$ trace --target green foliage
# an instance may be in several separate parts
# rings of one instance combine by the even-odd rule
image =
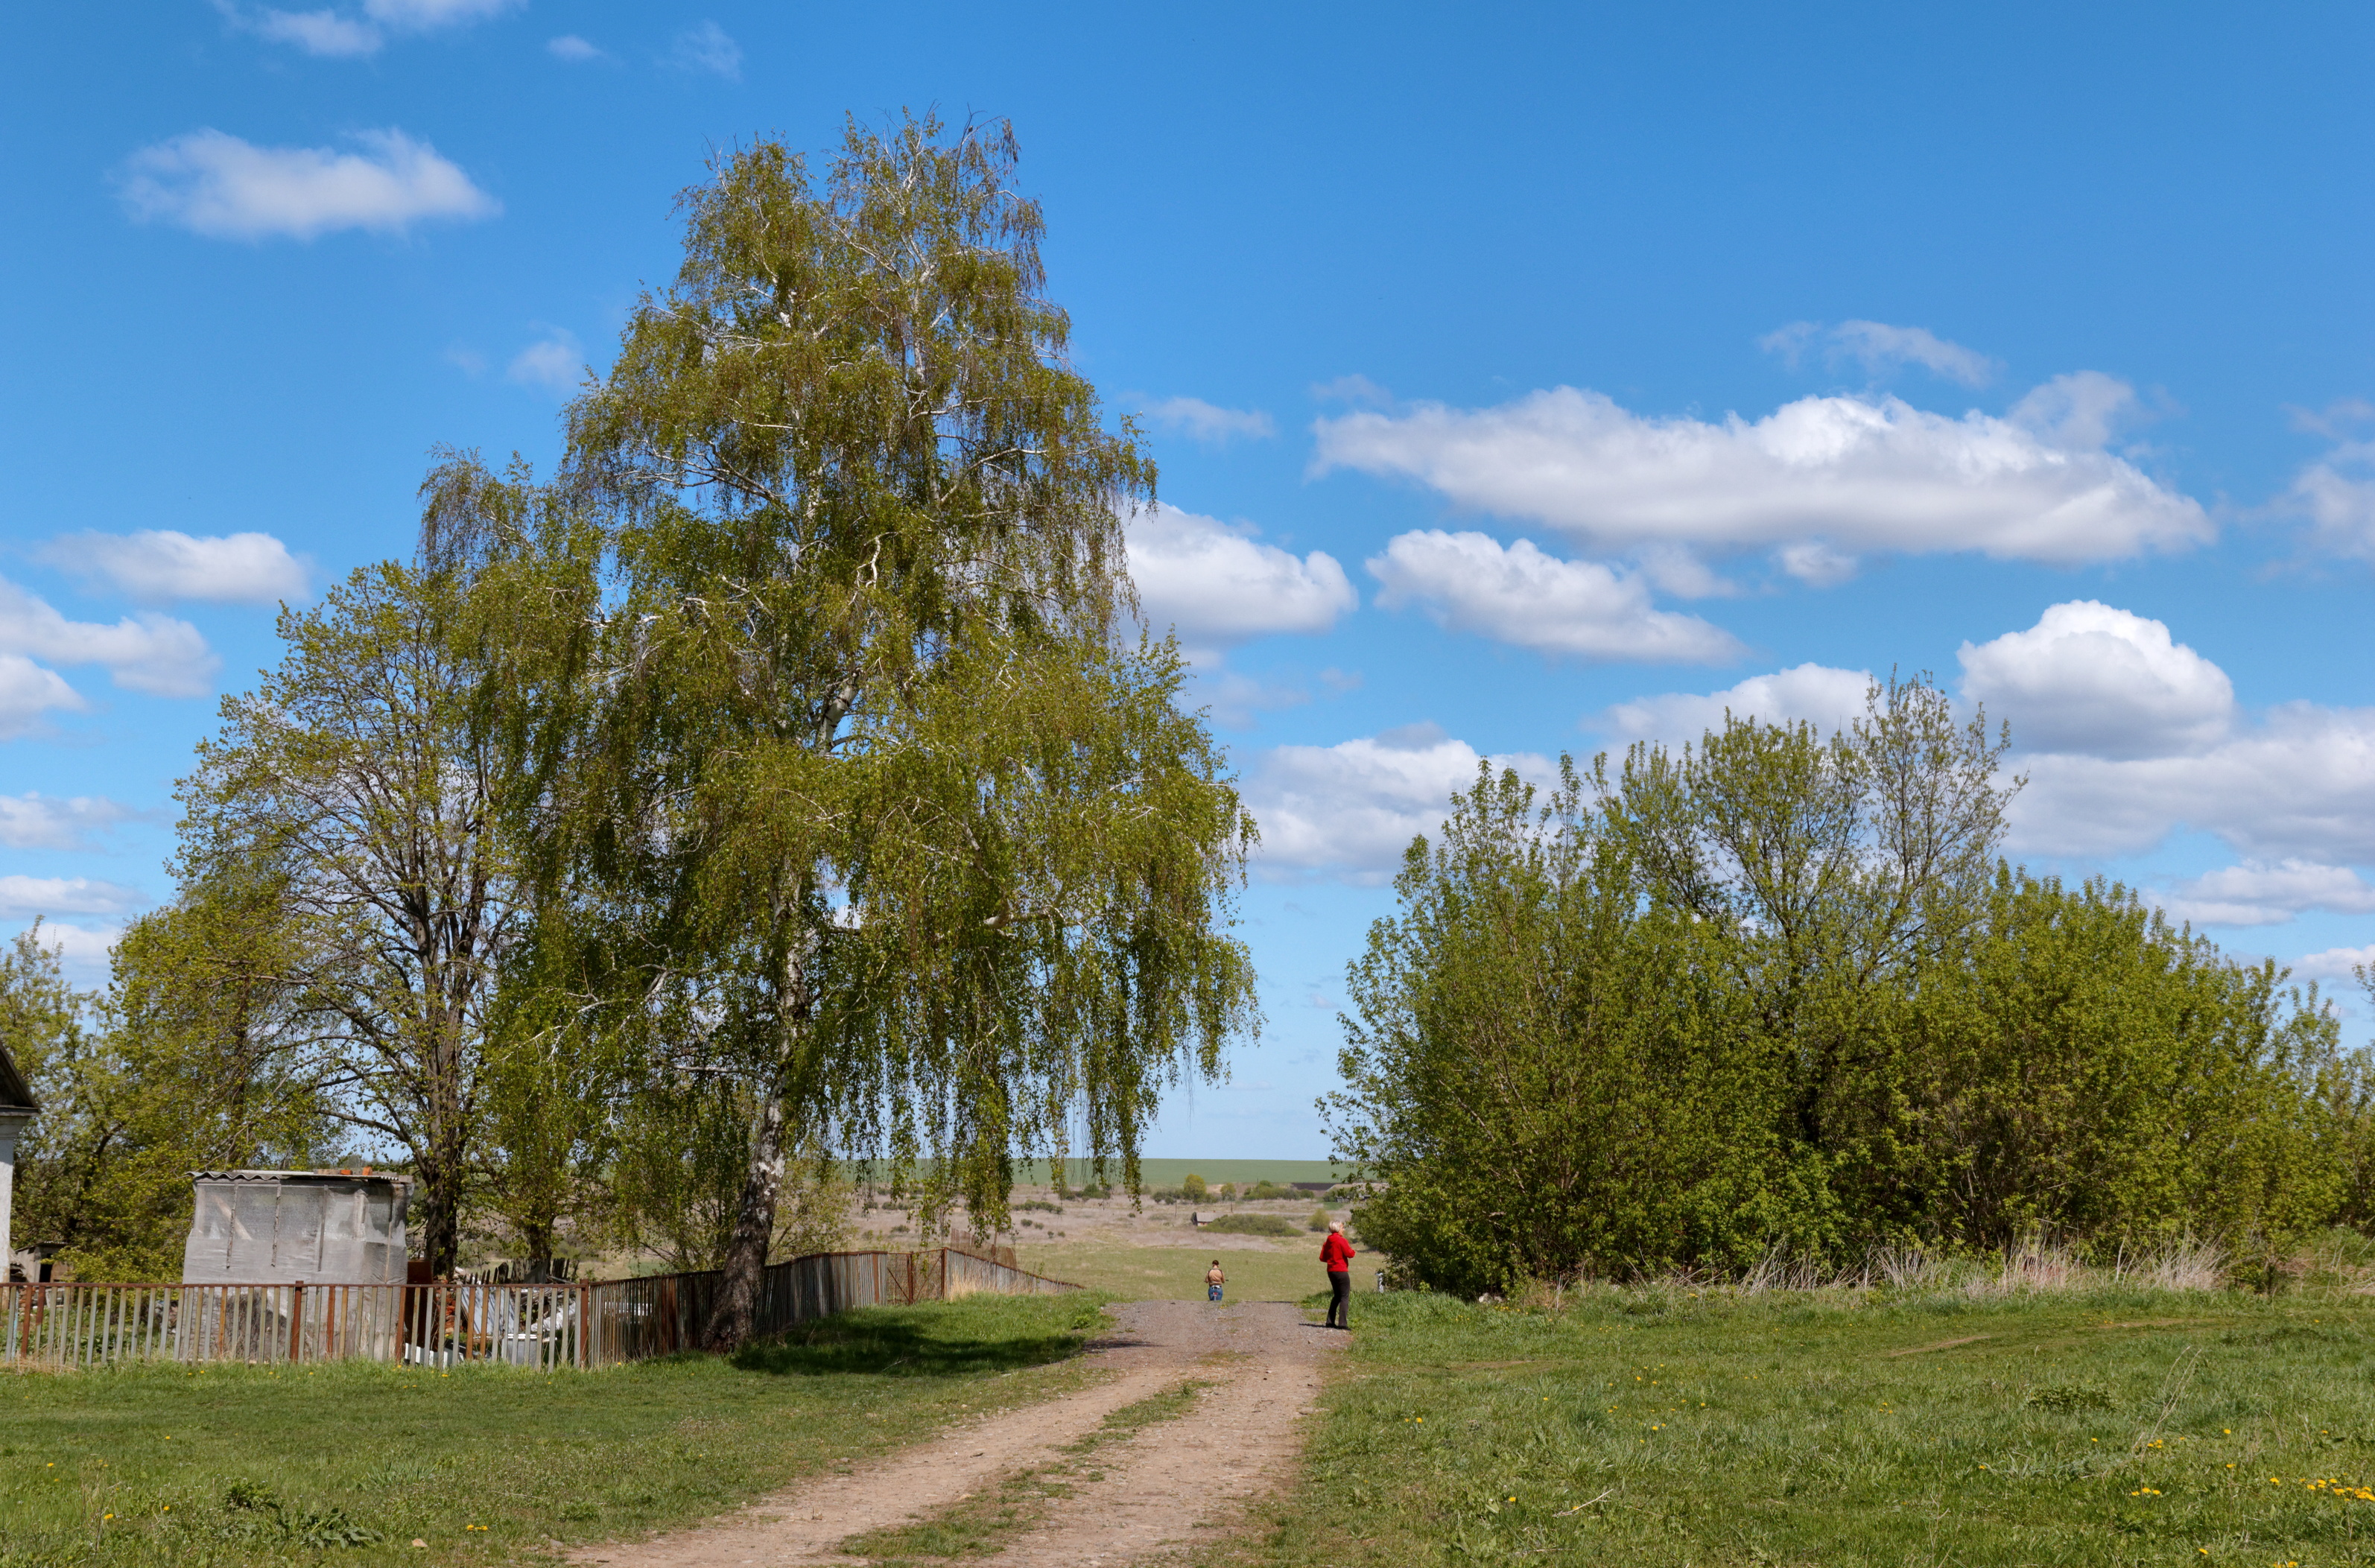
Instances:
[[[1293,1237],[1299,1233],[1294,1224],[1283,1217],[1272,1214],[1228,1214],[1204,1223],[1201,1229],[1209,1232],[1277,1237]]]
[[[936,1216],[956,1202],[997,1224],[1020,1157],[1061,1156],[1077,1116],[1095,1155],[1136,1186],[1137,1139],[1164,1084],[1217,1069],[1222,1043],[1255,1023],[1248,962],[1223,927],[1252,829],[1202,721],[1178,705],[1183,664],[1171,644],[1126,644],[1121,515],[1152,499],[1154,470],[1067,362],[1068,319],[1044,293],[1038,208],[1013,191],[1011,137],[923,120],[877,135],[854,126],[821,183],[780,143],[762,142],[725,159],[686,200],[684,261],[671,288],[636,308],[609,375],[571,407],[567,472],[541,500],[460,468],[442,480],[457,536],[501,537],[506,517],[562,511],[588,521],[565,545],[574,584],[538,601],[549,624],[513,640],[583,674],[565,710],[530,737],[541,899],[581,940],[591,1000],[653,1070],[727,1074],[751,1093],[750,1160],[727,1254],[729,1331],[765,1250],[785,1150],[823,1142],[886,1166]]]
[[[1190,1173],[1182,1179],[1179,1190],[1185,1197],[1191,1201],[1199,1202],[1205,1201],[1209,1195],[1206,1183],[1200,1175]]]
[[[2338,1216],[2364,1187],[2369,1102],[2365,1065],[2338,1052],[2332,1010],[2270,965],[2238,965],[2112,886],[2065,887],[1994,863],[2003,796],[1991,780],[2001,749],[1976,719],[1959,727],[1935,689],[1919,681],[1875,687],[1867,716],[1840,736],[1734,720],[1681,756],[1637,747],[1616,773],[1566,771],[1545,801],[1512,774],[1480,773],[1435,845],[1413,843],[1398,885],[1400,905],[1351,970],[1344,1093],[1331,1102],[1339,1149],[1382,1184],[1358,1209],[1364,1234],[1427,1281],[1463,1294],[1592,1273],[1631,1276],[1682,1267],[1735,1271],[1772,1253],[1839,1260],[1885,1244],[1995,1250],[2038,1235],[2114,1249],[2194,1235],[2264,1273],[2288,1241]]]
[[[313,1062],[280,1002],[273,886],[225,873],[193,885],[176,903],[135,920],[116,945],[114,984],[105,996],[78,993],[62,980],[55,953],[41,947],[39,926],[18,940],[0,972],[0,1008],[44,1108],[20,1150],[16,1227],[18,1244],[57,1243],[60,1258],[85,1279],[178,1279],[190,1218],[191,1170],[307,1163],[331,1138]]]

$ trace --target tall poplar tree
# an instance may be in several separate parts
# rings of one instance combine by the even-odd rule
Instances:
[[[616,985],[613,1022],[750,1083],[756,1110],[714,1337],[721,1346],[747,1337],[788,1160],[809,1147],[885,1158],[937,1208],[963,1200],[978,1220],[1001,1219],[1015,1158],[1063,1152],[1072,1117],[1134,1186],[1140,1134],[1164,1081],[1219,1071],[1224,1041],[1254,1024],[1250,967],[1226,920],[1253,831],[1201,719],[1179,707],[1180,661],[1170,644],[1133,643],[1120,517],[1152,498],[1155,469],[1067,361],[1068,318],[1045,294],[1039,206],[1015,194],[1010,131],[908,119],[878,135],[853,124],[821,181],[779,142],[738,151],[685,196],[685,258],[672,288],[641,301],[610,372],[572,407],[566,490],[605,521],[585,627],[586,702],[562,759],[547,763],[546,864],[600,932]]]

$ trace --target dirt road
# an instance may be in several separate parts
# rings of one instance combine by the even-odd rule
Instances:
[[[1216,1309],[1204,1303],[1156,1302],[1117,1306],[1115,1330],[1092,1349],[1088,1360],[1115,1375],[1094,1388],[960,1427],[857,1472],[816,1478],[703,1527],[635,1543],[614,1543],[578,1551],[571,1561],[613,1568],[703,1568],[857,1562],[840,1549],[851,1537],[932,1518],[991,1492],[1022,1472],[1063,1468],[1066,1480],[1039,1494],[1032,1517],[990,1561],[1003,1568],[1054,1568],[1121,1564],[1187,1549],[1229,1527],[1247,1500],[1279,1483],[1301,1444],[1299,1419],[1318,1393],[1321,1365],[1341,1337],[1306,1323],[1300,1309],[1282,1303],[1252,1303]],[[1070,1462],[1065,1450],[1096,1432],[1107,1416],[1191,1381],[1204,1385],[1184,1414],[1097,1450],[1093,1462]]]

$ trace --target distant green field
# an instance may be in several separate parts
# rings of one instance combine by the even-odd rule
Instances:
[[[1018,1247],[1018,1260],[1025,1268],[1105,1292],[1122,1300],[1202,1300],[1205,1295],[1204,1272],[1217,1256],[1228,1276],[1227,1301],[1300,1301],[1328,1290],[1327,1275],[1317,1257],[1319,1237],[1312,1236],[1306,1245],[1280,1244],[1275,1248],[1222,1247],[1201,1250],[1177,1246],[1137,1247],[1094,1243],[1025,1244]],[[1364,1253],[1353,1267],[1356,1291],[1373,1291],[1376,1269],[1386,1266],[1384,1258]]]
[[[1199,1174],[1214,1186],[1226,1183],[1244,1185],[1267,1180],[1279,1184],[1339,1180],[1346,1168],[1328,1161],[1236,1159],[1149,1159],[1141,1161],[1141,1181],[1147,1188],[1176,1186],[1189,1173]],[[1018,1185],[1049,1185],[1046,1161],[1018,1162],[1015,1179]],[[1067,1185],[1084,1185],[1092,1173],[1087,1161],[1075,1160],[1066,1162]],[[887,1167],[877,1173],[872,1166],[860,1162],[848,1167],[857,1180],[887,1177]]]
[[[1244,1185],[1266,1180],[1282,1185],[1297,1182],[1334,1181],[1341,1178],[1345,1167],[1326,1161],[1151,1159],[1140,1161],[1142,1185],[1150,1188],[1176,1186],[1189,1173],[1199,1174],[1214,1186],[1226,1183]],[[1018,1166],[1017,1183],[1046,1185],[1049,1178],[1044,1161],[1025,1166]],[[1087,1179],[1086,1161],[1067,1161],[1066,1173],[1068,1185],[1080,1185]]]

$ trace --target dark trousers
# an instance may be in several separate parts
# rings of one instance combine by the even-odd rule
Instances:
[[[1351,1289],[1349,1270],[1330,1270],[1329,1274],[1331,1295],[1327,1322],[1327,1326],[1349,1330],[1349,1306]]]

